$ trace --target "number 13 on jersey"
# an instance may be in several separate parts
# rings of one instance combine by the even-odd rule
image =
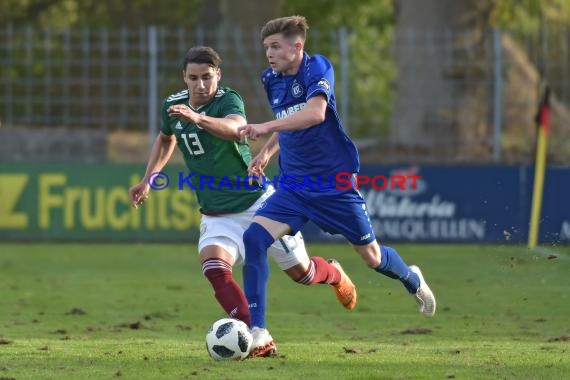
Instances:
[[[186,147],[191,155],[197,155],[204,154],[204,150],[200,141],[198,137],[197,133],[183,133],[182,132],[181,137],[184,141]]]

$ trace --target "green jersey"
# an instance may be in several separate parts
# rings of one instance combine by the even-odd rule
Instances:
[[[236,213],[246,210],[266,191],[256,186],[249,186],[247,178],[248,174],[247,169],[248,165],[251,160],[251,153],[247,143],[222,139],[213,135],[198,125],[168,116],[167,110],[169,106],[177,104],[184,104],[191,107],[194,111],[210,117],[223,118],[229,115],[239,115],[245,118],[245,114],[243,100],[237,92],[227,87],[218,87],[216,94],[210,102],[196,109],[189,105],[189,91],[185,90],[167,97],[162,105],[162,132],[167,135],[175,135],[178,147],[183,154],[185,162],[190,172],[180,174],[180,184],[185,188],[195,189],[201,212],[208,214],[227,213]]]

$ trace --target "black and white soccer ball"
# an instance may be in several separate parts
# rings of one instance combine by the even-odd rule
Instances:
[[[224,318],[214,322],[208,331],[206,337],[206,345],[209,355],[215,360],[239,360],[244,359],[248,356],[253,344],[253,338],[246,324],[242,321],[230,318]]]

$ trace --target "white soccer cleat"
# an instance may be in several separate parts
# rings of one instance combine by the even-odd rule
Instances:
[[[271,335],[266,328],[261,328],[256,326],[251,329],[251,333],[253,337],[253,341],[252,348],[248,356],[249,357],[264,357],[275,356],[277,352],[277,348]]]
[[[434,316],[436,309],[436,301],[435,297],[433,293],[425,281],[421,271],[419,267],[413,265],[409,267],[411,271],[417,274],[420,281],[420,285],[416,293],[413,295],[419,307],[420,312],[427,316]]]

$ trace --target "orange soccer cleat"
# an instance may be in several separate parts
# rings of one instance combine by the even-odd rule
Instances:
[[[328,262],[339,270],[341,276],[338,284],[330,284],[334,287],[337,298],[339,301],[346,309],[351,310],[356,306],[357,300],[357,294],[355,286],[338,261],[333,259],[328,260]]]

